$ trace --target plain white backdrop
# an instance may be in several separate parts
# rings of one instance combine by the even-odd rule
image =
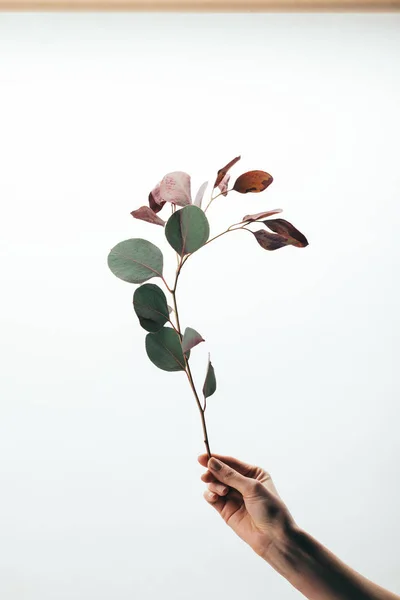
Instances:
[[[191,258],[181,277],[179,295],[182,322],[199,330],[207,341],[192,352],[195,377],[201,387],[207,356],[210,350],[219,386],[207,409],[211,449],[266,467],[298,524],[362,574],[400,594],[399,377],[400,141],[400,17],[396,15],[253,15],[1,14],[0,19],[0,244],[1,265],[0,326],[0,595],[6,600],[139,600],[264,597],[287,600],[301,596],[233,533],[204,499],[197,456],[203,450],[200,417],[185,376],[158,370],[144,354],[144,335],[131,308],[134,287],[115,278],[105,263],[110,248],[123,239],[144,236],[163,249],[169,275],[174,269],[174,254],[163,238],[163,229],[133,220],[129,212],[145,203],[150,189],[168,172],[181,169],[192,175],[193,191],[235,155],[243,155],[232,175],[252,169],[268,170],[275,181],[263,194],[230,195],[215,202],[209,213],[213,234],[249,213],[276,207],[309,238],[309,248],[264,252],[250,236],[239,233],[223,237]]]

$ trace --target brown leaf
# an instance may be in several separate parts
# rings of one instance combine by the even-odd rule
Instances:
[[[266,226],[274,232],[278,234],[288,240],[288,243],[297,247],[305,247],[308,245],[308,241],[304,235],[298,230],[289,222],[283,219],[270,219],[263,222]]]
[[[288,240],[282,236],[275,234],[270,233],[264,230],[259,230],[253,233],[256,238],[259,244],[265,249],[271,251],[275,250],[290,244]]]
[[[268,173],[263,171],[256,170],[247,172],[238,177],[234,185],[233,189],[240,193],[246,193],[253,192],[258,193],[266,189],[273,181],[273,177]]]
[[[166,222],[160,218],[152,209],[146,206],[143,206],[138,209],[130,213],[134,218],[145,221],[150,223],[159,225],[164,226]]]
[[[242,222],[253,222],[261,219],[267,217],[271,216],[278,213],[282,212],[282,209],[274,209],[272,210],[258,213],[250,215],[245,215],[247,216],[243,217]]]
[[[150,192],[148,199],[149,205],[152,210],[156,213],[158,213],[162,208],[166,202],[162,200],[160,192],[160,183],[158,183],[156,187]]]
[[[240,160],[241,156],[238,156],[232,160],[226,165],[218,171],[216,179],[214,184],[214,188],[218,186],[224,178],[231,167],[235,164]]]

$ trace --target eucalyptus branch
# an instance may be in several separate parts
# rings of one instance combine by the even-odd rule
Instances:
[[[191,198],[190,176],[183,172],[168,173],[149,194],[149,206],[143,206],[131,213],[133,217],[164,227],[166,239],[177,255],[177,265],[173,287],[169,286],[163,275],[164,258],[160,249],[152,243],[141,238],[135,238],[122,241],[112,248],[108,256],[108,266],[113,273],[123,281],[139,285],[133,294],[133,306],[141,327],[147,331],[145,342],[146,352],[152,363],[164,371],[184,371],[187,377],[200,412],[205,446],[210,458],[211,454],[205,418],[207,399],[216,392],[217,387],[214,369],[209,357],[203,387],[204,407],[200,401],[189,362],[190,352],[205,339],[192,327],[181,328],[177,298],[177,288],[180,274],[189,257],[201,248],[230,232],[241,230],[249,231],[262,248],[269,251],[286,246],[305,247],[308,243],[304,235],[285,219],[263,220],[281,211],[280,209],[245,216],[241,222],[232,224],[224,231],[209,239],[210,227],[205,213],[215,199],[232,191],[242,194],[262,192],[273,182],[272,176],[264,171],[249,171],[239,176],[231,189],[226,189],[229,178],[228,172],[237,162],[241,156],[235,158],[218,171],[214,186],[224,189],[211,198],[205,209],[200,208],[207,181],[201,186],[194,205]],[[160,278],[168,291],[172,295],[173,309],[168,306],[165,294],[161,287],[147,281],[153,278]],[[167,222],[160,218],[159,213],[167,202],[171,204],[171,214]],[[252,231],[247,225],[256,222],[265,225],[263,229]],[[170,314],[174,310],[175,318]]]

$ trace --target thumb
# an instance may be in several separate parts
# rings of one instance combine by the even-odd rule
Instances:
[[[213,457],[208,462],[207,467],[216,478],[220,481],[239,491],[243,496],[247,496],[254,491],[255,480],[244,476],[237,472],[236,470]]]

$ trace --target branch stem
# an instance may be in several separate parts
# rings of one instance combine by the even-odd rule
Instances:
[[[204,411],[199,399],[191,371],[188,359],[184,353],[184,357],[186,365],[185,371],[190,385],[200,412],[205,446],[206,448],[208,457],[211,458],[211,453],[209,443]],[[176,328],[174,327],[182,341],[182,334],[177,303],[176,292],[177,284],[180,272],[185,259],[180,257],[177,268],[174,286],[170,291],[172,295],[175,314],[176,316]]]

